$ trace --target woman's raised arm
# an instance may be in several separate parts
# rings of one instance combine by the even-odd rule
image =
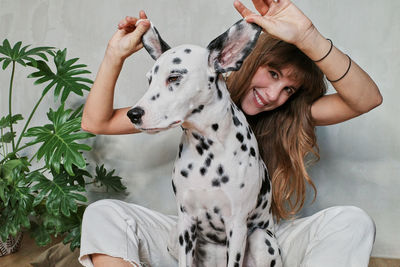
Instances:
[[[311,112],[316,125],[326,125],[338,123],[353,118],[366,112],[381,104],[382,97],[377,86],[367,73],[346,55],[339,50],[320,34],[308,17],[289,0],[253,0],[253,4],[260,14],[255,14],[240,2],[236,0],[234,4],[239,13],[249,22],[256,23],[274,37],[295,45],[312,60],[314,60],[321,70],[331,82],[337,93],[321,97],[312,105]]]
[[[86,131],[97,134],[126,134],[139,132],[130,121],[126,114],[129,108],[114,109],[113,105],[115,85],[121,70],[124,60],[132,54],[142,48],[141,38],[150,26],[150,22],[146,20],[140,22],[136,27],[135,25],[138,19],[133,17],[127,17],[118,24],[118,29],[109,42],[102,62],[93,85],[88,96],[83,112],[81,127]],[[146,15],[142,10],[139,15],[140,19],[147,19]]]

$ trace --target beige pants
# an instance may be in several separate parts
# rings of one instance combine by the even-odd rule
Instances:
[[[169,233],[176,224],[177,216],[168,216],[140,206],[116,200],[100,200],[88,206],[84,214],[82,228],[81,247],[79,261],[86,267],[93,266],[89,254],[100,253],[121,258],[129,262],[134,262],[143,266],[161,267],[178,266],[177,260],[167,251],[167,245],[171,247],[177,246],[174,240],[169,240]],[[311,216],[282,223],[276,226],[276,235],[281,249],[284,266],[291,267],[305,266],[310,267],[348,266],[361,267],[367,267],[375,235],[375,225],[371,218],[361,209],[350,206],[338,206],[323,210]]]

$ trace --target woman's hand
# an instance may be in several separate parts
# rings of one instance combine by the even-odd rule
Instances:
[[[301,45],[309,35],[313,33],[315,29],[309,18],[289,0],[280,0],[276,1],[272,0],[252,0],[253,3],[259,14],[254,13],[241,3],[239,0],[235,0],[234,5],[238,12],[249,22],[257,24],[274,37],[293,44],[297,46]]]
[[[150,26],[150,24],[144,11],[140,11],[139,18],[127,16],[125,19],[121,20],[118,25],[118,29],[111,39],[108,44],[107,50],[107,54],[110,54],[118,59],[125,59],[135,52],[141,49],[143,46],[141,39],[142,35],[147,31]],[[145,19],[137,25],[136,24],[139,19]]]
[[[150,24],[145,13],[142,10],[139,14],[139,18],[143,20],[136,26],[138,18],[127,17],[119,22],[117,31],[110,40],[103,60],[92,87],[90,91],[83,111],[81,127],[86,131],[97,134],[122,134],[135,133],[139,132],[130,121],[126,114],[130,107],[118,109],[114,109],[114,93],[116,83],[125,59],[132,54],[142,48],[141,36],[148,30]]]

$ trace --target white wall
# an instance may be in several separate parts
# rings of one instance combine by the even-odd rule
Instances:
[[[348,54],[372,76],[381,89],[384,99],[383,105],[363,116],[335,126],[317,128],[322,160],[310,170],[319,190],[317,201],[302,212],[308,214],[332,205],[353,205],[361,207],[374,218],[377,226],[377,235],[373,255],[400,258],[400,235],[399,231],[400,211],[400,180],[400,127],[399,122],[400,106],[397,102],[400,97],[399,83],[400,55],[400,0],[375,1],[371,0],[330,0],[318,1],[305,0],[296,2],[325,36],[333,40],[334,44]],[[240,18],[234,9],[231,0],[218,1],[210,0],[195,1],[191,0],[117,0],[113,1],[97,0],[0,0],[0,41],[7,37],[12,44],[20,40],[25,44],[54,46],[68,49],[68,57],[79,57],[93,73],[89,76],[94,79],[108,40],[116,29],[118,21],[126,15],[137,16],[139,9],[144,9],[170,46],[187,43],[205,45]],[[95,149],[86,156],[94,162],[105,163],[108,168],[116,168],[131,193],[127,196],[116,196],[121,198],[169,213],[174,213],[174,200],[170,184],[170,175],[180,133],[179,128],[159,135],[99,136],[92,143]],[[126,62],[117,85],[116,107],[131,106],[146,90],[147,82],[144,75],[152,64],[152,60],[144,51],[140,51]],[[39,97],[41,89],[32,85],[32,80],[25,79],[27,72],[18,68],[16,75],[16,96],[14,110],[27,116],[34,99]],[[1,90],[0,107],[1,117],[7,113],[8,73],[0,71]],[[48,96],[33,124],[43,123],[49,105],[54,106],[52,97]],[[110,195],[99,192],[93,192],[88,196],[93,200]],[[84,100],[76,99],[69,104],[76,105]],[[250,6],[250,0],[244,1]]]

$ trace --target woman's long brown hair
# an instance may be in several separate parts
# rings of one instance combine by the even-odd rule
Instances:
[[[323,74],[313,61],[306,56],[295,46],[273,38],[264,32],[260,37],[255,48],[245,61],[240,70],[231,74],[227,81],[228,87],[234,102],[240,106],[241,101],[249,89],[252,78],[259,67],[268,66],[276,70],[291,66],[293,70],[289,75],[295,80],[301,82],[301,87],[281,106],[274,110],[260,113],[254,116],[246,116],[257,137],[260,153],[268,168],[271,178],[273,199],[272,211],[277,220],[291,218],[303,207],[306,195],[306,182],[311,185],[314,191],[314,200],[316,195],[316,188],[307,172],[306,166],[312,161],[306,163],[306,159],[319,160],[319,152],[316,140],[315,126],[311,116],[311,106],[314,101],[326,93],[326,85]]]

